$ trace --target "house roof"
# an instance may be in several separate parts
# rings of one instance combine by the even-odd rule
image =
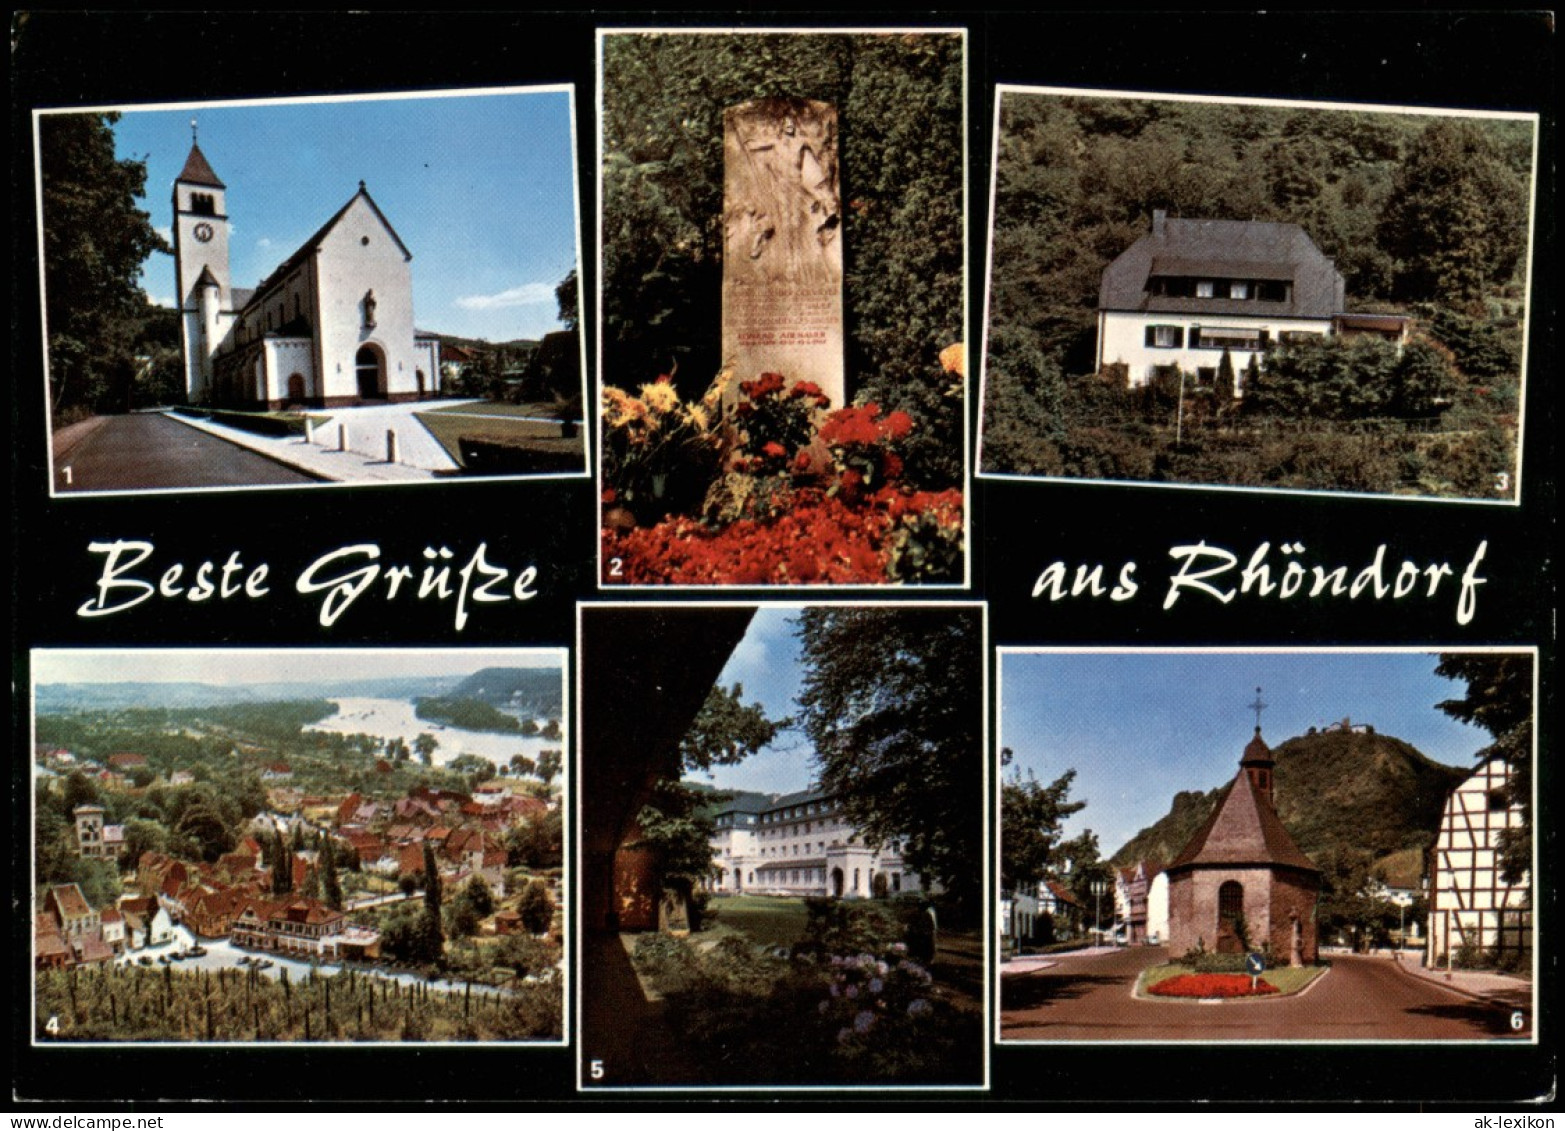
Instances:
[[[1139,238],[1104,269],[1098,303],[1102,310],[1153,313],[1266,317],[1329,318],[1344,307],[1345,287],[1343,277],[1298,224],[1276,222],[1169,218],[1156,213],[1151,232]],[[1147,284],[1154,277],[1173,277],[1291,282],[1291,293],[1286,301],[1216,297],[1203,298],[1153,295]]]
[[[72,884],[56,885],[51,888],[51,895],[60,914],[65,918],[72,919],[91,915],[92,911],[78,885]]]
[[[219,188],[227,188],[216,175],[198,144],[193,143],[185,164],[177,179],[180,182],[195,184]]]
[[[1190,839],[1166,871],[1171,874],[1203,866],[1268,865],[1317,873],[1321,870],[1300,850],[1269,802],[1253,785],[1248,772],[1242,767],[1209,818]]]

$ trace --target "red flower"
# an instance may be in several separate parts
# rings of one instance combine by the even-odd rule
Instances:
[[[1257,980],[1252,989],[1252,977],[1242,974],[1188,974],[1167,978],[1149,987],[1149,993],[1159,996],[1206,998],[1225,998],[1255,996],[1278,993],[1277,988],[1264,980]]]
[[[615,489],[609,487],[602,490],[601,500],[603,504],[610,504],[614,503],[617,497]]]
[[[763,454],[769,457],[780,460],[786,458],[787,452],[783,446],[775,441],[768,441],[762,448]]]

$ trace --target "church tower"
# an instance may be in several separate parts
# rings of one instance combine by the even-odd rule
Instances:
[[[229,224],[225,202],[226,185],[218,178],[195,140],[192,122],[193,143],[186,162],[173,187],[174,243],[187,397],[193,402],[211,401],[213,394],[213,357],[225,335],[233,314],[229,256]]]

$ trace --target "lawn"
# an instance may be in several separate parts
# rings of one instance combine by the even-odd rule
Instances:
[[[808,917],[804,902],[798,899],[743,895],[730,896],[713,896],[709,906],[716,915],[716,924],[731,928],[743,934],[756,944],[791,947],[803,936]]]
[[[542,404],[515,405],[478,402],[416,412],[415,416],[460,466],[474,473],[508,473],[577,472],[585,470],[585,455],[579,425],[571,429],[574,434],[566,435],[565,424],[549,415],[555,406]]]
[[[1325,973],[1329,967],[1323,966],[1277,967],[1264,971],[1262,977],[1277,989],[1279,995],[1284,996],[1301,992],[1316,979]],[[1137,987],[1137,996],[1148,996],[1146,988],[1165,979],[1193,973],[1190,967],[1171,964],[1153,966],[1142,972]]]

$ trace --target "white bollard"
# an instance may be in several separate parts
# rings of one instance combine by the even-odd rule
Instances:
[[[312,418],[306,415],[304,420],[305,424],[305,443],[308,445],[314,445],[314,440],[313,433],[314,427]]]
[[[348,452],[348,441],[346,427],[346,423],[339,423],[339,438],[338,451],[343,452]]]
[[[387,454],[386,459],[389,464],[393,464],[397,463],[397,440],[395,430],[388,428],[386,432],[386,450]]]

